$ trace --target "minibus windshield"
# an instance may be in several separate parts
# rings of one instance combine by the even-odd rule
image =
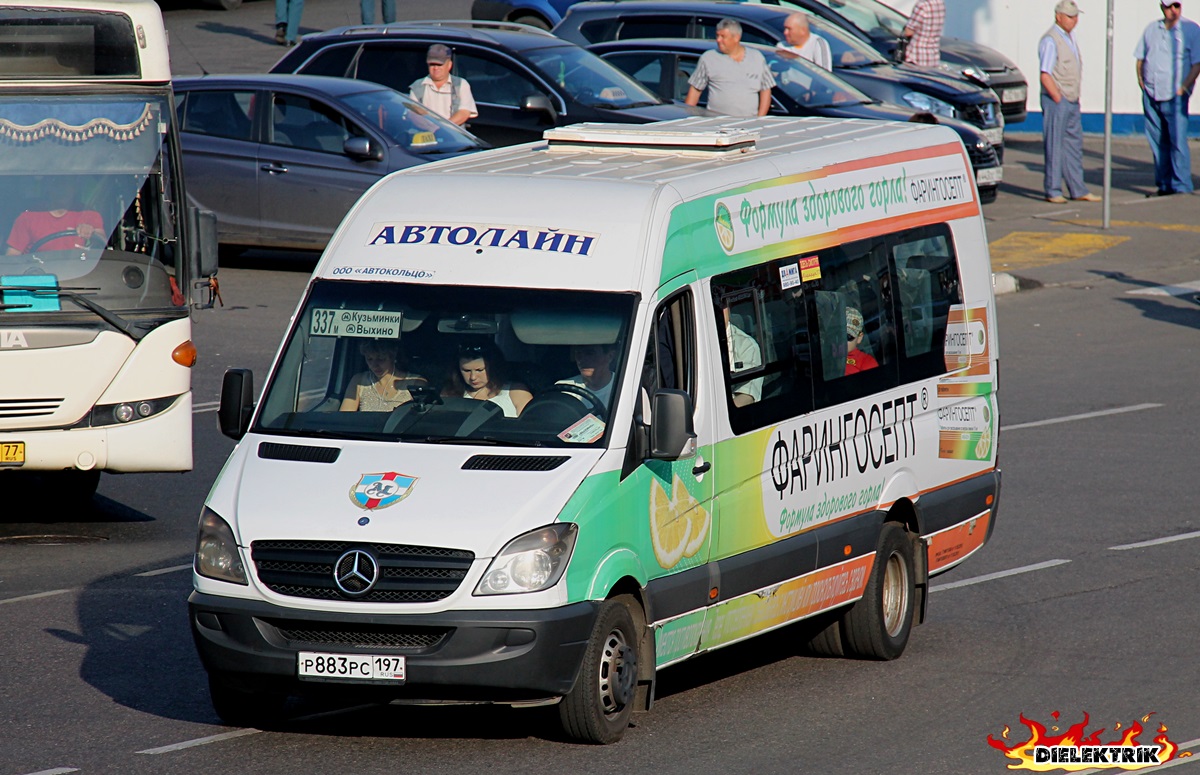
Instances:
[[[572,291],[417,285],[320,280],[313,284],[264,395],[254,430],[272,434],[446,444],[486,444],[506,446],[585,447],[603,445],[615,401],[637,295]]]

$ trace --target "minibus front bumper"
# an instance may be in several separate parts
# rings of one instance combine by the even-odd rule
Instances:
[[[304,611],[260,601],[223,597],[193,592],[189,599],[190,626],[202,662],[208,672],[239,680],[244,684],[301,693],[333,689],[362,690],[389,695],[395,699],[515,702],[567,694],[573,688],[600,604],[591,600],[549,610],[453,611],[429,614],[380,615]],[[301,652],[405,656],[407,676],[405,683],[340,683],[300,681],[297,676],[297,654]]]

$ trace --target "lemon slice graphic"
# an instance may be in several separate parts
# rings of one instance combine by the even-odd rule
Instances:
[[[686,515],[676,509],[676,505],[656,479],[651,479],[649,506],[650,514],[650,533],[655,556],[661,567],[665,569],[673,567],[683,558],[691,530],[691,521]]]
[[[709,514],[689,492],[679,476],[675,476],[673,481],[672,498],[676,511],[687,517],[690,524],[690,528],[683,554],[686,559],[696,555],[702,547],[708,532],[711,521]]]
[[[976,445],[975,451],[977,459],[986,459],[990,450],[992,433],[991,427],[989,424],[982,433],[979,440]]]

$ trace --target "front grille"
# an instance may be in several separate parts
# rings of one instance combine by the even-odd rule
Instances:
[[[258,454],[259,458],[303,462],[330,463],[336,462],[340,454],[340,449],[336,448],[264,442],[258,446]]]
[[[968,147],[968,152],[973,168],[976,170],[983,168],[998,166],[999,162],[994,147],[988,146],[985,150],[981,150],[972,145]]]
[[[453,593],[464,579],[474,560],[473,552],[446,548],[357,542],[266,540],[252,542],[251,555],[260,581],[277,594],[311,599],[344,600],[379,603],[417,603],[441,600]],[[378,562],[379,580],[367,594],[351,597],[343,594],[335,584],[334,567],[338,559],[351,548],[368,549]]]
[[[373,649],[381,648],[414,651],[425,651],[437,647],[451,633],[451,628],[372,625],[350,623],[322,622],[263,619],[264,623],[274,628],[290,647],[319,646],[359,647]]]
[[[462,466],[462,470],[540,471],[551,471],[571,459],[565,456],[531,456],[501,455],[475,455],[468,459]]]
[[[25,399],[0,399],[0,419],[7,418],[25,418],[52,415],[57,411],[63,402],[64,398],[27,398]]]

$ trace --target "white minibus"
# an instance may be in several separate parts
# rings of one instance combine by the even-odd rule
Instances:
[[[899,657],[924,613],[928,580],[974,554],[992,533],[999,495],[996,325],[987,244],[969,159],[957,136],[945,127],[859,120],[695,118],[646,126],[586,124],[547,131],[545,141],[405,170],[374,185],[348,214],[313,273],[258,401],[248,371],[227,371],[218,418],[225,433],[239,440],[201,510],[190,621],[218,711],[228,722],[252,724],[279,717],[291,695],[350,694],[385,701],[554,704],[570,738],[605,744],[621,737],[633,711],[649,709],[659,669],[804,619],[796,635],[823,653],[884,660]]]

